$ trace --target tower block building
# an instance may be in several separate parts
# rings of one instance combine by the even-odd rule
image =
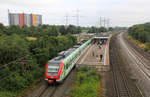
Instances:
[[[19,25],[21,28],[23,25],[27,25],[29,27],[33,26],[36,27],[40,25],[42,25],[42,15],[37,14],[33,14],[19,13],[8,13],[9,23],[9,25]]]

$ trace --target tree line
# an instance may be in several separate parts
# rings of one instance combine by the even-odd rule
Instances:
[[[135,39],[145,44],[146,44],[146,46],[145,50],[149,50],[150,48],[150,23],[147,23],[143,24],[138,24],[133,26],[128,29],[128,34],[134,38]]]
[[[70,25],[66,27],[63,25],[58,26],[54,25],[39,25],[38,27],[34,27],[34,26],[29,27],[25,25],[24,25],[21,29],[19,25],[11,25],[7,27],[6,27],[2,24],[0,24],[0,33],[6,34],[8,35],[17,34],[25,36],[39,37],[43,35],[54,36],[62,35],[73,34],[77,34],[81,33],[81,28],[79,25],[78,27],[73,25]]]
[[[89,28],[88,33],[101,33],[111,31],[115,30],[111,27],[108,28],[108,29],[104,27],[95,27],[93,26]]]

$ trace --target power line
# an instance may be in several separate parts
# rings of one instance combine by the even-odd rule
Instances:
[[[65,18],[66,24],[65,22],[67,28],[68,25],[68,19],[69,17],[67,12]]]
[[[99,19],[99,26],[102,27],[109,28],[110,20],[110,19],[103,17],[100,16]]]
[[[102,18],[100,16],[100,27],[102,27]]]
[[[107,22],[107,28],[109,28],[110,24],[110,19],[108,19]]]
[[[76,25],[79,26],[80,26],[80,16],[81,18],[80,14],[80,10],[78,8],[76,11],[76,15],[71,17],[75,17],[76,19]]]
[[[106,19],[104,18],[103,22],[104,20],[104,27],[106,27]]]
[[[78,9],[76,10],[77,14],[76,12],[77,16],[76,15],[77,19],[77,26],[79,26],[79,16],[80,18],[79,14],[80,10]]]

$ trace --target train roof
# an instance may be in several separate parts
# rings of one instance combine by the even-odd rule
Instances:
[[[74,51],[77,50],[75,48],[71,48],[66,51],[63,51],[58,54],[58,56],[50,60],[49,62],[57,62],[55,63],[60,62],[62,61],[62,60],[68,56]]]
[[[79,43],[73,46],[73,48],[71,48],[65,51],[60,51],[62,52],[58,53],[58,56],[48,61],[49,62],[55,63],[59,63],[68,56],[74,51],[87,41],[88,40],[84,40]]]

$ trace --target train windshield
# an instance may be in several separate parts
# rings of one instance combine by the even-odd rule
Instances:
[[[48,62],[48,66],[59,66],[61,64],[58,62]]]
[[[59,68],[60,63],[56,62],[49,62],[48,64],[47,73],[48,75],[53,76],[57,76]]]

